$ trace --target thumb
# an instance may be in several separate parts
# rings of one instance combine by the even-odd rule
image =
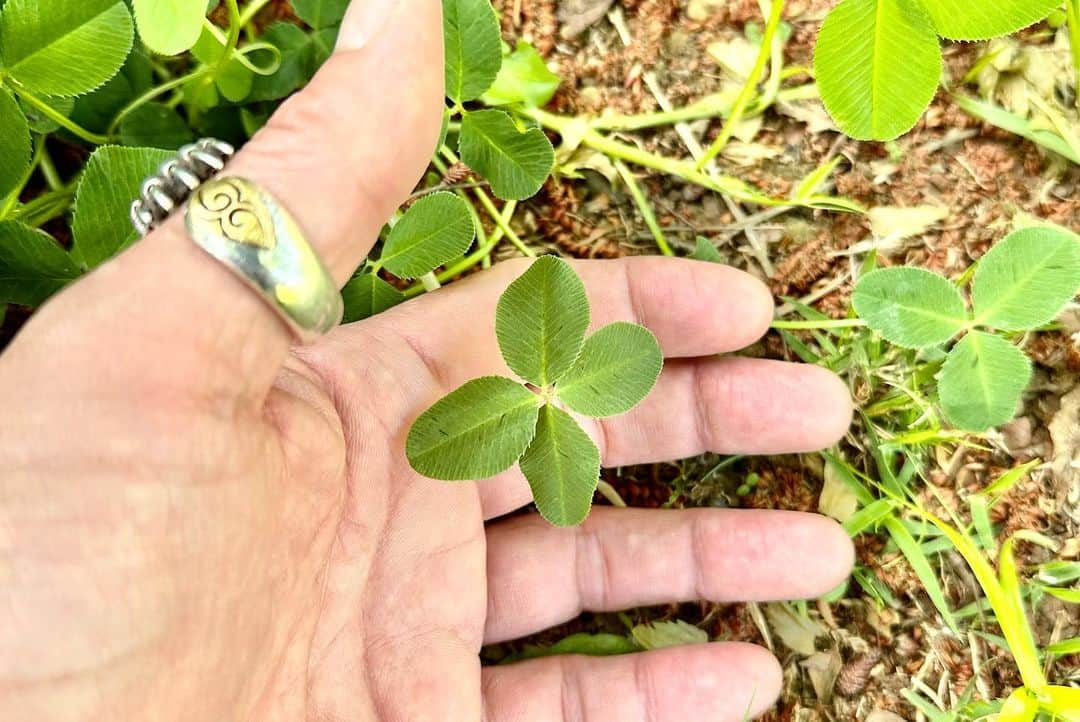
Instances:
[[[441,7],[438,0],[354,0],[343,22],[336,51],[304,90],[285,102],[256,136],[234,158],[224,173],[244,176],[264,186],[293,216],[340,285],[370,250],[380,228],[415,185],[429,163],[444,109]],[[175,213],[161,228],[45,306],[36,325],[40,334],[51,334],[70,362],[74,336],[84,341],[77,361],[98,389],[113,383],[127,393],[212,398],[232,407],[238,397],[261,404],[283,361],[291,340],[286,327],[252,290],[187,238],[181,213]]]

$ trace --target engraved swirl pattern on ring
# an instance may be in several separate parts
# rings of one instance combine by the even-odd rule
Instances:
[[[192,197],[190,210],[200,222],[207,224],[214,233],[235,242],[271,250],[277,244],[272,221],[268,210],[255,189],[234,179],[228,178],[208,182],[199,188]]]

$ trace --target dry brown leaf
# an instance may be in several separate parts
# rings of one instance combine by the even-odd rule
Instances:
[[[729,0],[690,0],[687,6],[686,14],[689,19],[700,22],[706,20],[719,10],[726,6]]]
[[[743,36],[737,36],[729,40],[713,42],[707,48],[707,52],[722,68],[735,77],[741,79],[749,76],[755,64],[759,50],[758,45],[752,43]]]
[[[949,215],[949,208],[932,205],[920,205],[911,207],[881,206],[871,209],[868,213],[872,231],[877,237],[897,240],[920,235]]]
[[[564,39],[569,39],[578,35],[603,18],[613,3],[613,0],[559,0],[557,16],[561,25],[560,34]]]
[[[820,101],[814,100],[801,102],[778,102],[775,107],[778,112],[800,122],[805,123],[807,132],[811,135],[815,135],[829,131],[837,131],[838,129]]]
[[[815,642],[818,637],[826,634],[827,630],[823,625],[807,616],[796,614],[788,604],[782,603],[771,603],[764,606],[765,614],[772,629],[788,648],[806,656],[814,654],[816,650]]]
[[[817,697],[822,703],[827,704],[831,701],[836,680],[842,666],[842,658],[838,651],[834,649],[824,652],[818,652],[799,663],[807,672]]]
[[[722,154],[725,158],[740,166],[749,167],[757,166],[761,161],[771,159],[782,155],[783,149],[775,146],[737,141],[726,144]]]
[[[825,464],[824,475],[824,484],[819,498],[818,511],[842,523],[854,514],[858,507],[858,499],[849,486],[843,481],[834,464],[830,463]]]
[[[1067,489],[1076,488],[1080,483],[1080,385],[1061,398],[1061,406],[1050,422],[1049,429],[1054,446],[1054,456],[1052,462],[1052,467],[1059,488]]]

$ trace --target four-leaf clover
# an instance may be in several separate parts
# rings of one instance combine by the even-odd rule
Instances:
[[[406,442],[406,454],[414,469],[428,477],[451,481],[491,477],[519,462],[541,515],[556,526],[579,524],[587,516],[599,477],[600,451],[570,413],[597,418],[625,413],[642,400],[653,387],[664,363],[661,350],[653,334],[642,326],[624,322],[612,323],[585,337],[591,316],[584,286],[567,262],[551,255],[536,260],[502,295],[497,307],[495,328],[502,356],[521,381],[491,375],[471,380],[435,403],[414,422]]]

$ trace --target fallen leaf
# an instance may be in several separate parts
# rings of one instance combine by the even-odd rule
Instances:
[[[742,36],[736,36],[729,40],[712,42],[707,48],[708,55],[728,72],[737,78],[743,79],[749,76],[755,64],[759,47]]]
[[[783,154],[783,149],[775,146],[769,146],[761,144],[738,141],[732,141],[725,146],[722,153],[724,157],[738,165],[748,167],[757,165],[760,161],[774,158]]]
[[[842,665],[842,659],[839,653],[835,649],[824,652],[816,652],[799,664],[807,671],[816,696],[823,704],[829,704],[832,698],[834,686]]]
[[[723,8],[728,2],[728,0],[690,0],[687,7],[686,14],[689,19],[700,22],[706,20],[710,17],[719,9]]]
[[[614,0],[561,0],[558,4],[557,17],[561,25],[560,34],[563,39],[570,39],[580,34],[604,17]]]
[[[798,102],[780,102],[775,105],[778,112],[800,122],[805,123],[807,132],[812,135],[828,131],[838,131],[837,126],[825,110],[823,104],[817,100]]]
[[[636,642],[645,649],[649,650],[682,645],[707,643],[710,639],[705,631],[682,620],[658,622],[636,626],[631,630],[631,635]]]
[[[937,223],[949,215],[949,208],[930,205],[920,205],[911,207],[881,206],[871,209],[868,213],[872,231],[877,237],[897,240],[920,235]]]
[[[763,116],[759,115],[754,117],[740,119],[736,124],[732,132],[732,137],[745,143],[751,143],[763,126]]]
[[[765,604],[764,611],[771,627],[787,647],[800,654],[808,656],[816,652],[816,638],[825,635],[828,631],[822,624],[808,617],[795,613],[789,605],[784,602]]]
[[[1049,430],[1054,448],[1052,468],[1058,488],[1068,490],[1080,487],[1080,384],[1061,398],[1060,408],[1049,422]]]
[[[615,183],[618,173],[609,156],[605,154],[586,148],[578,148],[564,159],[558,162],[559,173],[566,177],[579,179],[584,177],[581,171],[590,170],[603,176],[611,183]]]
[[[842,523],[852,516],[858,508],[858,500],[855,494],[843,480],[832,461],[825,464],[824,475],[824,482],[818,505],[819,512]]]

